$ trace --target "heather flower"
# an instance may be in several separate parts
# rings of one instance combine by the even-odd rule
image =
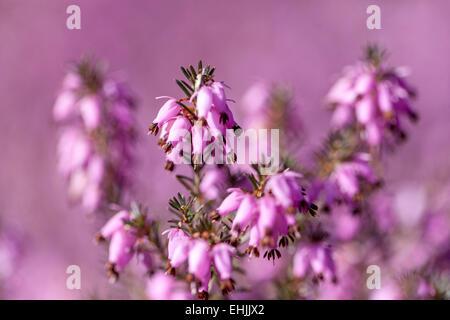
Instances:
[[[215,267],[221,280],[221,284],[220,286],[223,293],[225,294],[233,290],[234,290],[234,282],[232,278],[231,279],[232,273],[232,255],[235,251],[233,247],[225,243],[221,243],[216,245],[212,248],[212,252],[214,264]]]
[[[188,257],[189,250],[191,245],[189,236],[184,230],[172,228],[167,230],[163,234],[168,234],[168,257],[170,264],[170,268],[176,268],[186,261]]]
[[[315,215],[316,206],[309,201],[303,189],[297,180],[302,177],[300,174],[287,170],[285,170],[277,174],[270,176],[266,182],[262,193],[257,195],[248,193],[238,188],[232,188],[228,190],[230,193],[223,201],[219,207],[214,211],[220,215],[224,215],[237,211],[233,221],[231,234],[233,239],[237,239],[242,232],[249,231],[249,246],[246,252],[251,255],[259,256],[258,246],[266,247],[267,249],[265,256],[270,258],[280,257],[280,253],[277,247],[287,245],[289,240],[298,235],[295,214],[297,212],[309,212]]]
[[[175,268],[180,267],[183,263],[187,261],[188,280],[193,284],[193,292],[197,292],[200,298],[207,297],[209,289],[209,282],[211,278],[211,266],[214,266],[221,280],[221,291],[226,294],[234,289],[234,282],[231,277],[232,271],[232,256],[234,253],[234,248],[225,243],[219,243],[211,245],[207,240],[190,237],[184,230],[173,228],[164,232],[168,237],[168,253],[169,265],[167,270],[169,274],[175,275]]]
[[[156,117],[153,121],[150,131],[154,134],[157,134],[158,130],[165,124],[170,120],[174,118],[178,115],[181,110],[181,107],[176,103],[176,99],[171,97],[157,97],[157,99],[159,99],[168,98],[168,99],[163,105],[159,111]]]
[[[301,205],[306,207],[305,199],[303,190],[301,186],[297,183],[296,179],[302,178],[301,174],[287,170],[286,170],[281,173],[276,174],[270,177],[266,185],[266,190],[274,195],[278,202],[287,210],[293,211]]]
[[[343,77],[338,80],[330,90],[326,99],[327,103],[333,107],[334,111],[331,124],[338,129],[355,122],[362,127],[362,138],[370,145],[375,146],[380,144],[384,133],[389,130],[397,137],[402,139],[406,136],[400,119],[406,116],[413,120],[417,120],[417,115],[410,106],[410,101],[414,96],[413,90],[409,87],[399,69],[388,69],[381,63],[383,53],[376,48],[369,47],[367,60],[345,70]]]
[[[254,196],[250,194],[245,194],[242,199],[237,210],[235,218],[233,220],[232,230],[239,232],[245,229],[245,228],[250,222],[254,222],[257,212],[257,200]]]
[[[316,200],[323,194],[325,205],[323,206],[329,210],[337,203],[341,201],[345,201],[351,205],[355,204],[364,184],[368,184],[374,186],[378,184],[378,179],[374,173],[369,161],[370,161],[370,155],[366,153],[356,153],[350,159],[334,162],[331,172],[328,170],[328,177],[320,179],[316,179],[313,183],[310,194],[312,200]]]
[[[166,153],[166,161],[165,168],[173,171],[175,164],[182,163],[193,163],[199,165],[208,161],[213,154],[223,164],[220,153],[227,154],[232,150],[223,142],[227,129],[234,129],[238,127],[228,106],[225,91],[225,84],[213,80],[214,70],[209,67],[202,68],[200,63],[198,73],[192,74],[193,69],[182,69],[190,84],[184,81],[176,81],[187,97],[179,99],[169,97],[161,108],[149,128],[149,133],[156,135],[161,129],[161,133],[158,143]]]
[[[238,209],[239,208],[245,193],[244,191],[238,188],[231,188],[226,191],[230,192],[230,194],[223,200],[221,204],[216,210],[219,215],[225,215]]]
[[[102,72],[94,66],[84,61],[66,76],[60,93],[56,100],[54,108],[54,119],[61,124],[63,129],[58,144],[58,155],[59,171],[69,180],[69,195],[72,200],[80,203],[85,210],[89,212],[95,211],[111,202],[118,202],[129,184],[129,171],[132,160],[131,147],[134,141],[134,104],[131,98],[122,85],[110,79],[103,78]]]
[[[348,241],[356,236],[358,232],[361,228],[361,218],[359,215],[355,215],[352,211],[352,209],[350,206],[342,205],[333,209],[333,214],[330,216],[332,223],[333,236],[339,240],[344,241]]]
[[[226,188],[226,182],[227,180],[224,172],[220,167],[215,167],[208,170],[205,174],[202,179],[199,187],[201,193],[206,200],[211,200],[219,198],[222,194]]]
[[[145,246],[146,240],[145,236],[140,230],[146,231],[148,227],[148,216],[132,214],[126,210],[122,210],[117,213],[111,218],[107,222],[101,229],[96,238],[99,241],[110,240],[109,247],[109,253],[108,262],[106,266],[111,281],[116,281],[119,276],[119,272],[123,271],[133,258],[136,257],[140,263],[149,269],[153,267],[152,259],[150,254]]]
[[[372,291],[369,297],[370,300],[401,300],[403,299],[403,295],[399,286],[395,281],[391,280],[385,280],[382,285],[380,289],[376,290],[372,290]]]
[[[293,273],[296,278],[303,279],[310,271],[316,280],[336,281],[336,273],[334,261],[332,255],[332,251],[330,247],[325,245],[322,243],[312,243],[310,244],[303,244],[299,246],[294,257],[293,268]]]
[[[190,299],[188,292],[179,285],[173,277],[167,275],[160,271],[158,271],[147,281],[146,292],[148,298],[152,300],[186,300]]]
[[[189,273],[195,276],[195,278],[202,282],[207,277],[210,271],[211,256],[209,250],[211,249],[207,241],[198,239],[200,240],[194,240],[192,244],[191,248],[189,252],[188,262],[189,268]]]
[[[337,187],[338,186],[340,193],[349,198],[352,198],[360,191],[358,179],[361,178],[371,183],[375,183],[377,179],[372,170],[368,162],[367,155],[362,155],[360,154],[355,156],[355,159],[352,161],[345,162],[338,164],[333,172],[330,177],[330,181],[336,183]]]

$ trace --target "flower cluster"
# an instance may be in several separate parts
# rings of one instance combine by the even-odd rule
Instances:
[[[213,213],[214,215],[223,216],[235,211],[236,212],[231,229],[231,233],[234,239],[237,239],[241,233],[249,229],[249,239],[247,253],[251,255],[259,256],[259,252],[258,247],[268,248],[264,256],[271,260],[281,256],[277,246],[287,246],[289,239],[294,240],[294,236],[298,235],[295,213],[298,211],[303,212],[310,212],[313,216],[317,207],[309,201],[304,190],[297,180],[303,176],[300,174],[287,169],[281,172],[267,178],[262,187],[258,188],[254,193],[250,193],[238,188],[232,188],[228,190],[230,193]]]
[[[320,242],[316,243],[302,244],[298,247],[293,261],[293,273],[296,278],[300,280],[304,278],[309,272],[312,272],[315,281],[322,280],[337,282],[335,264],[332,255],[332,251],[331,247],[327,246]]]
[[[319,198],[319,194],[323,192],[324,202],[324,208],[331,209],[334,205],[343,201],[354,205],[360,198],[362,189],[361,184],[367,184],[374,187],[379,182],[370,164],[370,155],[366,153],[354,153],[352,158],[334,163],[330,171],[325,178],[315,180],[310,194],[313,200]]]
[[[149,133],[156,135],[160,132],[158,143],[166,153],[166,160],[165,169],[173,170],[175,164],[186,163],[198,165],[208,161],[208,155],[213,154],[217,157],[230,152],[230,148],[225,143],[226,130],[239,128],[228,105],[228,100],[225,93],[226,85],[222,82],[218,82],[213,79],[215,69],[208,66],[204,68],[200,61],[197,72],[191,65],[188,69],[181,68],[189,83],[177,80],[177,83],[186,95],[186,97],[179,99],[171,97],[160,97],[156,99],[167,99],[158,112],[149,129]],[[221,163],[226,162],[223,157]]]
[[[83,61],[65,77],[61,91],[56,100],[53,111],[54,119],[62,125],[62,132],[58,145],[59,171],[69,180],[69,195],[72,200],[81,202],[82,206],[89,212],[96,211],[103,204],[118,202],[125,188],[129,182],[129,169],[132,162],[132,148],[134,140],[134,105],[133,101],[122,85],[110,79],[103,79],[102,73],[98,68],[87,61]]]
[[[214,68],[199,63],[198,67],[180,68],[188,81],[175,81],[185,94],[183,98],[159,97],[166,99],[148,131],[160,137],[159,144],[165,152],[167,169],[173,170],[175,163],[189,163],[187,173],[174,176],[188,192],[188,197],[179,192],[169,202],[168,213],[175,215],[167,220],[167,230],[161,233],[156,220],[150,220],[148,214],[139,207],[131,204],[131,210],[119,210],[101,229],[96,239],[109,242],[107,270],[112,281],[135,259],[147,271],[145,294],[151,299],[223,298],[233,292],[232,298],[340,298],[399,298],[408,297],[429,298],[448,297],[448,291],[438,273],[448,276],[450,225],[447,181],[442,187],[434,181],[433,189],[399,192],[393,202],[387,193],[380,194],[382,173],[380,145],[385,141],[385,129],[389,129],[399,137],[405,136],[400,121],[403,114],[416,118],[409,105],[413,93],[399,73],[382,67],[380,52],[370,47],[368,61],[348,70],[329,93],[328,100],[334,108],[333,127],[310,167],[299,165],[288,147],[296,147],[290,136],[286,134],[292,109],[288,92],[281,87],[260,84],[254,87],[246,97],[250,112],[244,122],[283,128],[286,146],[282,146],[282,161],[240,165],[239,156],[227,142],[227,130],[238,128],[228,105],[225,83],[214,81]],[[124,172],[117,164],[114,150],[127,159],[133,122],[131,101],[122,97],[120,86],[100,78],[100,73],[81,65],[77,72],[68,75],[54,111],[55,119],[70,124],[63,133],[60,144],[61,171],[70,178],[72,193],[94,197],[95,191],[87,191],[86,187],[93,183],[102,194],[112,189],[105,183],[116,182],[114,172]],[[381,290],[368,291],[365,277],[368,264],[383,269],[383,285]],[[223,151],[239,164],[206,166],[208,156],[216,157]],[[262,249],[267,260],[243,259],[246,255],[258,258]],[[266,173],[267,166],[275,167],[275,172]],[[121,108],[116,109],[118,100],[125,101]],[[299,125],[290,129],[299,134]],[[241,278],[236,272],[248,273]]]
[[[137,210],[130,212],[126,210],[122,210],[115,214],[102,228],[96,238],[97,241],[101,241],[110,240],[109,247],[109,253],[108,262],[106,266],[110,280],[113,282],[117,280],[121,271],[129,264],[133,257],[137,257],[138,261],[144,265],[150,271],[153,265],[151,255],[149,251],[149,243],[147,237],[150,221],[148,215],[142,213]]]
[[[233,247],[225,243],[211,243],[201,238],[194,238],[189,236],[184,230],[172,228],[166,231],[169,240],[168,245],[169,272],[173,274],[175,270],[187,261],[188,263],[188,275],[187,280],[194,285],[194,293],[197,292],[200,297],[207,297],[209,290],[208,286],[211,278],[211,265],[214,266],[221,281],[221,289],[224,295],[234,289],[234,282],[232,278],[232,257],[235,251]]]
[[[410,101],[414,96],[414,92],[405,81],[404,77],[399,70],[387,69],[382,64],[383,54],[377,47],[368,47],[367,61],[346,69],[344,75],[333,86],[327,96],[326,100],[334,109],[332,124],[338,129],[350,124],[355,118],[362,130],[363,139],[371,146],[379,145],[383,137],[383,132],[387,129],[400,139],[404,139],[406,134],[401,123],[401,117],[405,115],[413,120],[417,120],[417,114],[411,109]]]

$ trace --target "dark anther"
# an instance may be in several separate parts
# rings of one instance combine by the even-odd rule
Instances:
[[[169,171],[173,171],[175,166],[173,162],[171,161],[166,161],[165,165],[164,166],[165,169]]]
[[[149,134],[157,135],[159,131],[159,128],[157,124],[155,123],[154,123],[150,125],[149,130]]]

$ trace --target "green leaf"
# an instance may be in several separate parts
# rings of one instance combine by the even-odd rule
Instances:
[[[198,63],[198,73],[201,74],[202,74],[203,70],[202,62],[201,59]]]
[[[255,175],[251,174],[249,175],[248,176],[248,177],[253,186],[255,190],[258,189],[258,182],[254,176]]]
[[[181,81],[177,80],[174,81],[177,83],[177,84],[182,90],[190,99],[191,95],[191,94]]]
[[[176,211],[171,208],[169,208],[169,212],[175,215],[179,218],[182,219],[183,217],[180,213]]]
[[[193,76],[194,82],[197,77],[197,74],[193,66],[191,65],[190,64],[189,68],[191,72],[191,73]]]
[[[192,78],[192,74],[187,70],[183,67],[180,67],[184,75],[189,81],[193,82],[195,80]]]
[[[185,105],[179,101],[176,101],[176,103],[182,107],[188,112],[195,118],[197,118],[197,116]]]
[[[194,90],[188,83],[187,83],[183,80],[181,80],[181,81],[187,89],[189,89],[193,94]]]

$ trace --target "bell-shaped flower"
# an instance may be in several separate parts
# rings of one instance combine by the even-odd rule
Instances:
[[[232,230],[239,233],[241,231],[251,222],[256,219],[257,211],[257,201],[254,196],[250,194],[243,195],[243,197],[238,209],[237,210],[236,215],[233,221]]]
[[[101,107],[100,102],[98,97],[94,95],[89,95],[82,98],[78,103],[81,116],[87,129],[90,130],[97,128],[100,124],[101,120]]]
[[[196,94],[197,100],[196,104],[197,114],[198,118],[206,118],[206,117],[210,110],[212,106],[213,102],[213,93],[210,87],[208,86],[202,86],[198,91]],[[193,97],[195,96],[194,94]]]
[[[216,245],[212,248],[212,252],[214,265],[218,273],[221,280],[231,279],[232,269],[232,255],[234,251],[233,247],[225,243],[221,243]]]
[[[204,240],[198,239],[199,240],[194,240],[191,248],[189,252],[188,263],[188,272],[193,275],[198,279],[201,280],[208,276],[210,273],[211,256],[210,255],[210,247],[209,243]]]
[[[224,215],[237,210],[238,209],[245,194],[246,193],[242,190],[238,188],[231,188],[227,190],[227,191],[231,193],[223,200],[221,204],[216,210],[219,215]]]
[[[156,99],[164,98],[168,98],[168,99],[163,105],[158,112],[157,116],[155,118],[152,123],[157,125],[159,128],[166,122],[170,119],[178,115],[181,110],[181,106],[180,106],[175,102],[178,101],[174,98],[168,97],[159,97]]]

